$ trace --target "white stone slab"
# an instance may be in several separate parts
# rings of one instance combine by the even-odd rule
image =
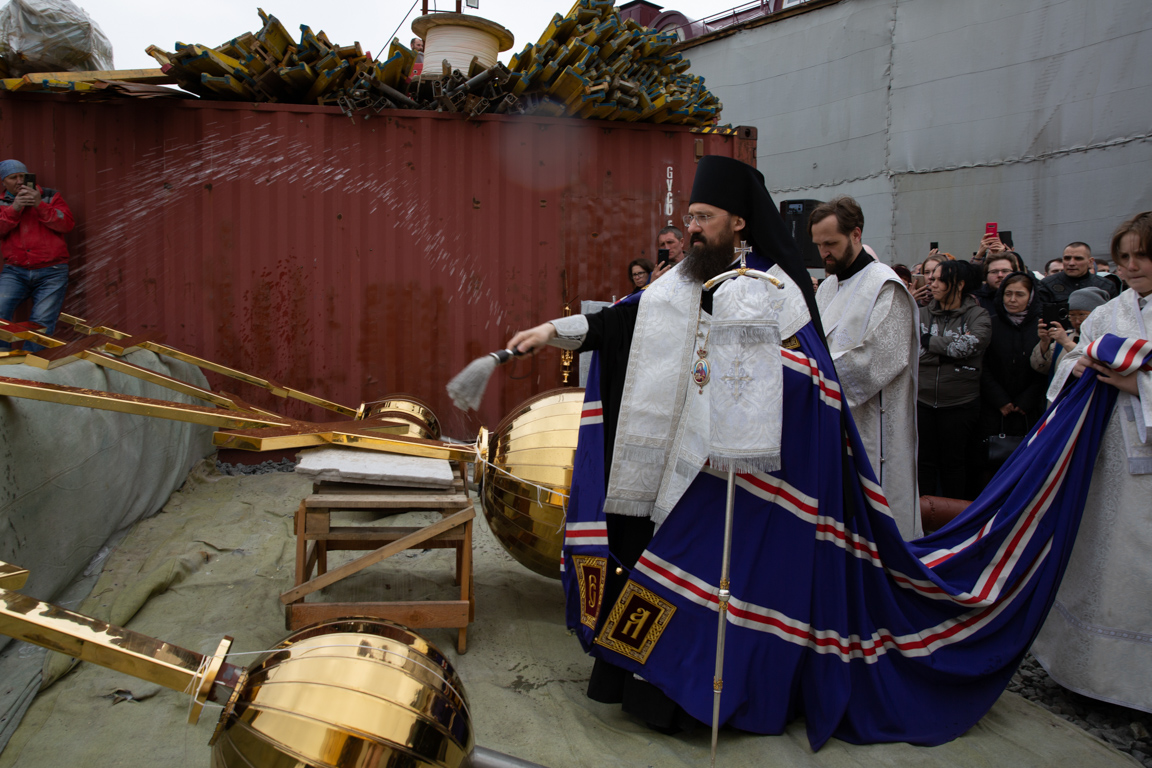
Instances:
[[[324,447],[301,451],[297,456],[296,472],[318,481],[372,484],[422,488],[447,488],[452,486],[453,476],[451,465],[448,460],[406,456],[352,448],[334,447]]]

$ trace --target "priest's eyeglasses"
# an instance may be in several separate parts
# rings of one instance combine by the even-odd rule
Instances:
[[[683,216],[682,219],[683,223],[686,228],[691,226],[695,221],[702,229],[713,218],[723,214],[692,214],[690,213]]]

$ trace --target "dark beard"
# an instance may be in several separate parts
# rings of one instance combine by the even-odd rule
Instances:
[[[735,259],[734,248],[730,245],[714,245],[701,241],[696,241],[688,251],[683,263],[682,269],[687,277],[702,284],[724,272]]]

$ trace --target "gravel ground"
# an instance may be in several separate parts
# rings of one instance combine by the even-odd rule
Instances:
[[[216,463],[216,470],[222,474],[232,476],[265,474],[273,472],[293,472],[297,463],[286,457],[277,463],[269,460],[259,464],[248,465],[242,464],[230,464],[218,461]]]
[[[1067,690],[1057,685],[1029,652],[1006,689],[1024,697],[1130,755],[1146,768],[1152,768],[1152,714],[1096,700]],[[254,465],[234,465],[217,461],[217,470],[222,474],[234,476],[294,471],[295,462],[286,458],[278,462],[268,461]]]
[[[1152,714],[1097,700],[1067,690],[1057,685],[1029,652],[1006,689],[1017,693],[1094,735],[1129,755],[1147,768],[1152,768]]]

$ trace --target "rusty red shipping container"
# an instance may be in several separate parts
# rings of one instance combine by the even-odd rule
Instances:
[[[566,304],[625,295],[630,289],[626,264],[638,256],[654,257],[656,231],[687,209],[696,158],[717,153],[754,162],[755,133],[744,128],[735,136],[695,133],[680,127],[546,118],[487,116],[474,120],[436,112],[399,111],[349,118],[335,108],[146,100],[87,103],[60,97],[0,93],[0,154],[23,160],[43,185],[59,189],[76,214],[77,228],[69,238],[73,274],[65,311],[130,332],[163,332],[173,346],[351,406],[401,391],[429,400],[451,436],[469,438],[533,394],[561,384],[559,351],[516,362],[494,377],[480,413],[466,416],[452,407],[443,388],[473,358],[501,347],[515,330],[561,315]],[[260,390],[214,378],[213,384],[299,419],[337,420],[312,406],[281,403]]]

